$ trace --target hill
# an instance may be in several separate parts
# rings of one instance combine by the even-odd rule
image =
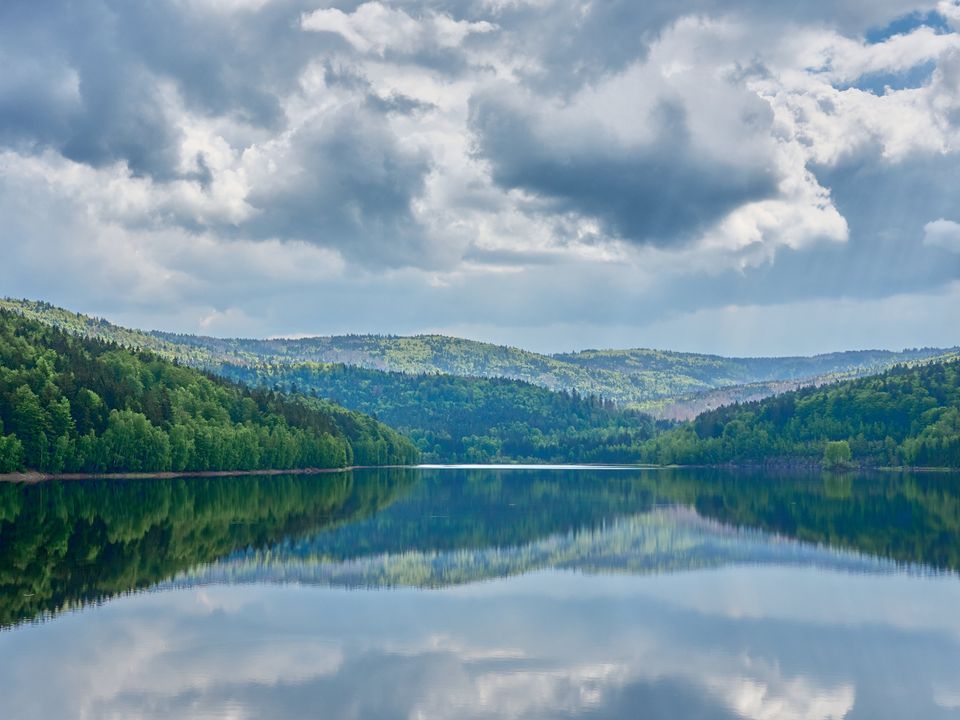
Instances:
[[[615,463],[634,462],[643,442],[653,436],[656,426],[648,415],[615,407],[611,401],[564,391],[556,392],[522,381],[499,378],[468,378],[439,374],[410,374],[372,370],[344,365],[307,362],[294,364],[264,363],[245,365],[223,364],[216,372],[247,384],[315,394],[355,410],[373,415],[413,439],[426,462],[592,462]]]
[[[0,473],[29,468],[45,472],[140,472],[281,469],[411,462],[417,454],[411,443],[375,420],[316,399],[287,396],[263,389],[253,390],[175,363],[148,352],[125,349],[114,343],[80,337],[0,308]]]
[[[133,348],[147,348],[163,357],[189,364],[253,387],[265,387],[330,399],[351,409],[373,415],[403,432],[416,443],[424,461],[451,462],[531,461],[548,462],[628,462],[637,456],[640,444],[652,436],[655,428],[650,418],[634,411],[617,409],[612,402],[564,391],[555,392],[527,382],[500,378],[459,377],[434,373],[414,374],[367,369],[348,365],[291,360],[298,355],[284,352],[283,341],[238,341],[175,335],[176,342],[41,303],[26,301],[0,301],[15,312],[81,337],[111,341]],[[270,361],[241,348],[237,344],[258,348]]]
[[[723,403],[755,399],[788,389],[874,374],[900,364],[921,362],[956,354],[956,349],[921,348],[897,352],[880,350],[839,352],[809,357],[739,358],[643,349],[619,350],[587,350],[549,356],[517,348],[439,335],[423,335],[412,337],[358,335],[288,339],[234,339],[131,330],[39,302],[0,299],[0,305],[76,334],[114,341],[130,347],[150,349],[165,357],[219,372],[222,366],[293,365],[305,363],[341,364],[369,369],[410,374],[445,374],[463,377],[506,378],[520,380],[552,390],[596,396],[661,417],[683,420]]]
[[[742,405],[734,405],[703,413],[694,420],[647,443],[641,456],[647,461],[668,464],[708,464],[796,460],[813,463],[822,459],[827,442],[848,444],[853,463],[870,465],[960,467],[960,360],[909,367],[899,367],[876,376],[815,388],[808,388]]]
[[[589,350],[577,353],[545,355],[517,348],[439,335],[405,337],[364,335],[262,340],[226,339],[164,333],[150,333],[154,339],[188,348],[191,353],[206,353],[217,362],[242,365],[266,361],[274,364],[307,362],[338,363],[372,369],[412,374],[437,373],[466,377],[500,377],[521,380],[553,390],[566,390],[613,400],[616,404],[656,412],[658,400],[694,394],[715,389],[775,381],[791,381],[803,384],[829,381],[831,374],[843,378],[880,372],[899,364],[927,360],[950,351],[930,348],[900,351],[850,351],[808,357],[738,358],[643,349],[623,350]]]

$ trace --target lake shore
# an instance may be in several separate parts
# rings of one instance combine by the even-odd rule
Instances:
[[[338,473],[369,468],[373,466],[349,466],[340,468],[308,468],[286,469],[246,470],[176,472],[105,473],[71,473],[53,474],[34,471],[0,474],[0,482],[25,483],[36,483],[50,481],[76,481],[100,479],[134,480],[147,479],[160,479],[249,476],[256,475],[306,475]],[[377,468],[400,467],[409,466],[376,466]]]
[[[339,468],[316,468],[167,472],[109,473],[64,473],[58,474],[33,471],[0,474],[0,483],[38,483],[52,481],[79,481],[104,479],[125,480],[194,478],[294,475],[314,475],[346,472],[355,470],[401,468],[446,469],[586,469],[590,468],[603,469],[639,470],[714,469],[740,470],[819,471],[836,474],[863,472],[891,472],[940,473],[957,472],[957,468],[941,467],[907,467],[856,465],[840,470],[832,470],[824,467],[818,462],[797,462],[749,463],[728,463],[708,465],[592,464],[573,464],[565,465],[552,463],[534,464],[529,463],[477,464],[434,464],[367,466],[351,466]]]

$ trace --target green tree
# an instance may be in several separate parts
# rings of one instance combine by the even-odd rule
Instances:
[[[823,459],[823,465],[829,468],[836,468],[848,466],[852,458],[851,448],[849,442],[845,440],[839,441],[828,441],[825,447]]]

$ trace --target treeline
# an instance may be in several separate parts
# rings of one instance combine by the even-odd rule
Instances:
[[[423,460],[449,462],[490,462],[503,461],[623,463],[636,461],[644,442],[652,437],[657,429],[651,417],[634,411],[617,409],[612,401],[565,391],[555,392],[526,382],[501,378],[466,378],[449,375],[384,372],[343,365],[314,363],[286,364],[259,363],[246,366],[224,364],[217,372],[245,384],[320,395],[359,412],[370,414],[407,435],[417,446]]]
[[[945,467],[960,467],[960,361],[908,368],[900,366],[882,375],[816,388],[809,388],[751,403],[730,406],[703,413],[693,421],[663,434],[645,445],[640,460],[664,464],[714,464],[790,460],[819,461],[828,441],[848,441],[854,462],[867,465]]]
[[[0,473],[28,469],[50,472],[143,472],[240,470],[342,467],[354,464],[388,464],[413,462],[417,452],[410,442],[374,420],[313,398],[290,397],[268,390],[252,390],[157,357],[150,353],[127,350],[114,343],[77,337],[14,313],[0,310]]]

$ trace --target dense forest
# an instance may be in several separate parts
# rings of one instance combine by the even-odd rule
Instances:
[[[739,358],[645,349],[619,350],[587,350],[575,353],[546,355],[517,348],[440,335],[425,335],[410,337],[358,335],[293,339],[239,339],[129,330],[95,318],[54,307],[48,303],[2,299],[0,305],[78,335],[114,341],[131,348],[147,349],[202,369],[215,370],[225,366],[294,365],[305,363],[336,363],[369,369],[413,374],[444,374],[467,378],[507,378],[525,381],[549,389],[605,398],[625,407],[642,410],[656,416],[683,419],[717,402],[709,393],[723,388],[722,401],[754,399],[785,390],[784,382],[796,385],[815,384],[877,373],[896,365],[950,355],[948,351],[926,348],[901,351],[851,351],[807,357]]]
[[[805,358],[734,358],[641,350],[596,351],[550,356],[441,336],[406,338],[366,336],[296,340],[241,340],[141,333],[40,303],[2,301],[18,313],[79,336],[107,342],[97,363],[110,363],[112,357],[131,357],[148,369],[146,386],[169,384],[166,375],[193,371],[135,352],[145,348],[162,357],[201,368],[256,389],[246,390],[205,378],[219,392],[238,393],[261,414],[286,420],[283,428],[247,418],[225,397],[227,435],[241,435],[248,440],[219,441],[226,451],[204,449],[209,418],[164,415],[166,404],[155,408],[154,393],[106,406],[95,428],[81,414],[89,398],[67,384],[63,389],[74,424],[64,433],[56,418],[65,418],[38,374],[27,383],[47,415],[21,438],[23,415],[0,414],[0,467],[34,463],[43,468],[117,468],[120,437],[139,434],[148,440],[136,445],[139,452],[171,456],[169,463],[134,458],[132,467],[165,466],[172,468],[265,467],[272,458],[291,468],[302,463],[336,465],[344,455],[363,465],[412,456],[413,451],[374,423],[320,400],[325,398],[377,418],[407,435],[428,462],[583,462],[681,464],[820,462],[828,440],[848,443],[853,464],[959,467],[956,354],[927,349],[894,353],[879,351],[841,353]],[[633,397],[651,397],[662,415],[682,420],[694,409],[703,411],[693,421],[658,435],[666,426],[617,402],[626,385],[610,385],[612,373],[635,389]],[[297,434],[291,406],[327,420],[300,419],[326,440],[304,440],[303,451],[270,452],[267,435]],[[878,372],[892,362],[904,362],[885,374],[782,392],[790,388],[852,374]],[[722,386],[699,394],[666,395],[673,390],[714,385]],[[532,382],[503,377],[460,377],[466,372],[535,377]],[[738,385],[732,383],[778,375],[791,378]],[[599,391],[549,390],[544,384],[589,388]],[[31,400],[22,389],[17,401],[28,409]],[[281,392],[303,394],[293,401],[281,397]],[[242,431],[237,425],[254,424],[260,429]],[[347,434],[342,452],[335,438]],[[146,431],[158,427],[165,440]],[[190,429],[171,432],[173,423]],[[805,373],[822,373],[812,380]]]
[[[353,464],[384,464],[412,462],[417,453],[409,441],[372,419],[314,398],[290,397],[268,390],[246,388],[142,351],[129,350],[109,342],[79,337],[11,312],[0,310],[0,473],[30,468],[48,473],[242,470],[341,467]]]
[[[417,374],[444,374],[462,377],[510,378],[526,381],[555,391],[565,390],[611,399],[621,406],[657,411],[661,399],[762,382],[789,381],[804,383],[836,380],[880,372],[897,364],[920,361],[945,354],[943,350],[929,348],[900,351],[852,351],[807,357],[739,358],[645,349],[621,350],[593,350],[567,354],[546,355],[517,348],[439,335],[404,337],[360,335],[268,340],[223,339],[179,334],[152,333],[153,338],[188,348],[192,352],[207,352],[230,364],[261,362],[284,364],[307,362],[338,363],[371,369]]]
[[[303,363],[291,364],[224,365],[217,372],[247,384],[315,394],[375,417],[400,431],[416,443],[424,461],[453,462],[495,462],[500,461],[625,463],[637,460],[643,442],[653,436],[657,428],[649,416],[633,411],[616,409],[612,401],[565,392],[553,392],[526,382],[499,378],[462,378],[449,375],[384,372],[336,364]]]
[[[788,459],[814,462],[822,459],[827,441],[848,443],[853,462],[872,465],[897,466],[960,467],[960,361],[896,368],[878,376],[791,392],[756,402],[726,407],[703,413],[693,421],[661,435],[646,444],[640,459],[661,464],[704,464],[766,462]]]

